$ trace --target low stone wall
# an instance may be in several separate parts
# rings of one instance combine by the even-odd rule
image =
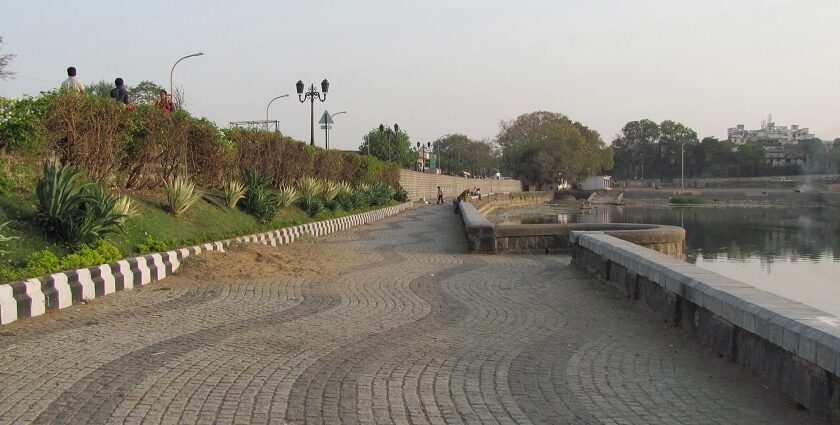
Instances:
[[[555,254],[560,253],[567,254],[571,252],[570,235],[576,231],[599,231],[627,241],[662,253],[677,258],[683,258],[685,245],[685,230],[681,227],[661,225],[618,223],[595,224],[589,223],[572,223],[568,224],[537,224],[515,225],[495,225],[495,252],[500,253],[533,254],[542,253]]]
[[[303,235],[316,237],[380,220],[413,207],[412,202],[334,219],[305,224],[287,228],[189,247],[161,253],[155,253],[82,269],[62,272],[42,277],[0,285],[0,326],[19,319],[45,314],[49,310],[62,309],[83,301],[123,290],[128,290],[160,280],[177,270],[184,259],[192,255],[197,255],[204,251],[224,251],[232,243],[257,243],[274,246],[291,243]]]
[[[700,337],[717,353],[753,371],[774,384],[800,404],[818,415],[825,415],[833,424],[840,422],[840,319],[810,307],[761,290],[606,234],[581,232],[571,234],[573,264],[614,287],[622,294],[645,304],[672,325],[680,327]]]
[[[685,232],[681,227],[659,225],[611,223],[607,224],[574,223],[570,224],[536,224],[514,225],[495,225],[488,220],[474,204],[475,200],[460,202],[458,206],[464,225],[468,248],[470,252],[521,254],[547,254],[570,253],[570,234],[575,231],[589,230],[602,232],[678,258],[684,258]],[[533,202],[539,198],[535,196],[528,202]]]
[[[717,188],[740,189],[797,189],[801,188],[813,190],[818,190],[828,184],[840,183],[840,174],[824,174],[818,175],[771,176],[763,177],[712,178],[685,178],[685,188]],[[670,179],[671,180],[659,179],[633,180],[622,181],[621,185],[626,183],[627,187],[652,188],[657,184],[661,187],[680,188],[680,178]],[[619,188],[619,183],[613,185]]]
[[[478,186],[484,194],[497,193],[511,193],[522,192],[522,183],[518,180],[477,179],[417,172],[403,169],[400,173],[400,183],[408,193],[410,200],[418,200],[424,197],[429,203],[434,203],[437,197],[437,186],[441,186],[444,194],[445,203],[451,203],[453,199],[465,190]]]
[[[544,205],[545,202],[554,200],[555,196],[555,192],[545,191],[539,192],[496,193],[482,196],[481,200],[474,198],[469,201],[478,209],[481,214],[487,214],[493,210],[499,208],[505,208],[534,205]]]

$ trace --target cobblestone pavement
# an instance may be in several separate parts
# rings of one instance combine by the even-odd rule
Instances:
[[[573,270],[566,256],[489,256],[465,254],[460,224],[450,207],[423,206],[413,211],[363,228],[328,236],[320,242],[352,252],[357,260],[340,273],[317,277],[268,276],[255,282],[219,282],[208,276],[206,284],[178,286],[165,280],[142,290],[115,294],[89,304],[0,327],[0,423],[329,423],[418,423],[551,424],[574,423],[820,423],[747,371],[709,353],[697,340],[659,322],[654,315]]]

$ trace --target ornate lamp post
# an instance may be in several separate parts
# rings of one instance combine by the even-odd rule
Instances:
[[[379,129],[380,136],[381,135],[387,132],[388,138],[388,153],[389,161],[392,161],[391,148],[391,136],[392,134],[396,135],[399,131],[399,125],[395,123],[394,126],[394,130],[393,134],[388,128],[386,132],[386,130],[383,124],[380,124]]]
[[[170,73],[170,90],[169,94],[173,96],[174,99],[173,79],[174,69],[177,64],[181,61],[188,58],[192,57],[201,56],[205,54],[203,52],[199,52],[197,53],[191,54],[178,59],[172,67]]]
[[[268,124],[269,118],[269,108],[270,106],[275,100],[286,97],[289,97],[289,94],[285,94],[274,98],[270,100],[266,108],[266,129],[268,130],[269,122]],[[279,132],[279,127],[278,130]]]
[[[314,147],[314,101],[316,98],[322,102],[326,101],[326,97],[329,87],[329,83],[327,79],[324,79],[321,83],[321,92],[318,92],[312,83],[310,87],[304,94],[304,83],[300,79],[296,84],[296,90],[299,97],[299,101],[303,104],[308,98],[311,103],[311,134],[310,145]]]
[[[421,172],[425,172],[425,164],[426,154],[427,150],[430,150],[431,146],[431,142],[427,142],[426,144],[422,144],[418,141],[416,145],[417,147],[419,152],[422,152],[421,159]]]

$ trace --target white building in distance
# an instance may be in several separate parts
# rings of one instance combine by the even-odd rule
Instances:
[[[767,119],[762,121],[761,128],[757,130],[746,130],[744,124],[739,124],[735,127],[728,129],[728,140],[736,144],[744,144],[748,142],[758,141],[763,142],[775,142],[783,144],[797,143],[802,140],[806,140],[815,138],[814,134],[809,133],[809,128],[801,128],[797,125],[785,126],[777,126],[772,120],[772,115],[769,115]]]

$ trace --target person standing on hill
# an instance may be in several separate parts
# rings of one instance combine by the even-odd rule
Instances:
[[[72,67],[67,68],[67,72],[68,78],[61,85],[61,89],[73,90],[77,91],[81,93],[85,93],[85,88],[83,83],[76,77],[77,73],[76,67]]]
[[[110,91],[110,97],[115,100],[124,104],[127,105],[129,104],[129,94],[127,90],[124,86],[124,82],[122,78],[116,78],[115,83],[116,87]]]

